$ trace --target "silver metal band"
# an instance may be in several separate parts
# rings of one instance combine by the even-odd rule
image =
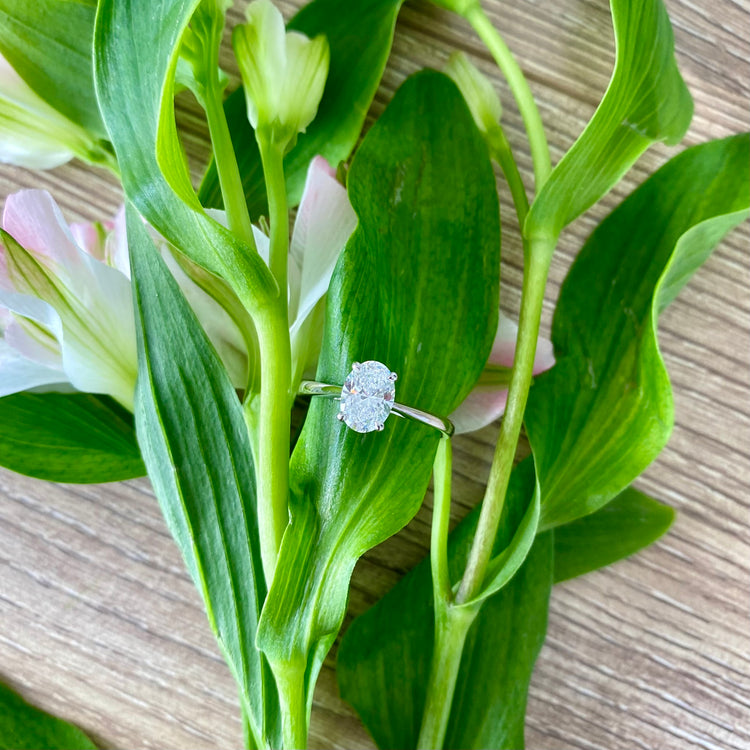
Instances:
[[[451,437],[454,432],[454,425],[447,419],[398,403],[393,403],[391,412],[401,417],[422,423],[436,429],[445,437]],[[339,399],[342,391],[342,386],[313,381],[302,381],[298,390],[299,395],[316,396]]]

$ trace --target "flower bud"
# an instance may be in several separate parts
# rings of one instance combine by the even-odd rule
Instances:
[[[456,52],[451,55],[444,71],[455,82],[462,94],[479,129],[485,136],[498,127],[502,112],[500,100],[488,78],[483,75],[466,57],[463,53]]]
[[[239,65],[245,91],[249,121],[260,135],[274,143],[289,148],[295,143],[297,134],[304,131],[314,118],[323,93],[329,65],[329,45],[324,35],[310,39],[299,32],[286,32],[282,15],[269,0],[257,0],[249,5],[246,13],[247,23],[234,28],[233,45]]]

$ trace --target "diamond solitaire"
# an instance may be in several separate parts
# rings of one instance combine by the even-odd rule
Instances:
[[[391,412],[395,399],[395,382],[398,376],[383,364],[376,361],[368,361],[361,363],[354,363],[351,371],[345,381],[341,391],[340,410],[337,417],[350,428],[361,433],[365,433],[383,429],[385,421]]]

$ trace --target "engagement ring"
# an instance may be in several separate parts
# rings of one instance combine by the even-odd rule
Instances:
[[[340,409],[336,417],[354,431],[364,433],[383,430],[386,419],[392,413],[402,417],[423,423],[440,431],[446,437],[453,435],[454,427],[450,421],[420,410],[395,402],[395,383],[398,376],[382,363],[372,360],[361,363],[355,362],[342,386],[312,381],[302,381],[299,391],[300,395],[322,396],[340,400]]]

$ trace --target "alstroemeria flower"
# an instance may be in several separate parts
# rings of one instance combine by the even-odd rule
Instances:
[[[36,169],[49,169],[61,165],[76,156],[95,162],[101,161],[100,148],[95,139],[84,129],[70,120],[48,104],[29,87],[4,57],[0,54],[0,162]]]
[[[233,31],[232,40],[243,83],[246,99],[248,118],[254,129],[260,132],[268,131],[271,142],[289,146],[293,144],[298,133],[303,132],[315,117],[324,89],[329,67],[329,46],[326,38],[321,35],[311,39],[299,32],[287,32],[280,11],[268,0],[254,0],[246,9],[246,23],[236,26]]]
[[[80,391],[110,395],[132,411],[136,369],[136,344],[130,280],[118,267],[123,267],[123,246],[107,239],[105,227],[78,225],[69,228],[56,204],[47,191],[25,190],[7,197],[3,217],[3,232],[0,245],[0,334],[0,396],[43,386],[50,390],[69,390],[71,386]]]
[[[450,417],[458,433],[472,432],[490,424],[504,414],[506,406],[511,369],[514,361],[518,327],[512,320],[500,312],[498,329],[487,364],[477,384],[465,400]],[[533,371],[535,375],[545,371],[554,365],[555,361],[552,342],[540,336],[537,345]]]

